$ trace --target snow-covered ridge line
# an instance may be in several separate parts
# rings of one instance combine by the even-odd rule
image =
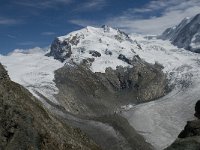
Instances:
[[[72,62],[78,64],[82,63],[85,60],[89,62],[91,71],[96,72],[100,72],[104,73],[106,68],[110,67],[115,70],[117,66],[130,67],[132,66],[119,58],[121,54],[128,59],[132,59],[136,55],[135,50],[141,49],[138,43],[130,38],[131,37],[118,29],[114,29],[108,26],[104,26],[101,28],[96,28],[88,26],[88,27],[82,29],[77,31],[72,32],[65,36],[58,37],[51,46],[51,50],[49,55],[54,57],[54,58],[67,63]]]
[[[166,40],[166,39],[171,41],[172,43],[180,48],[184,48],[191,51],[195,52],[200,53],[200,14],[197,14],[197,15],[191,18],[186,18],[182,20],[180,24],[174,27],[166,29],[160,37],[162,39]]]

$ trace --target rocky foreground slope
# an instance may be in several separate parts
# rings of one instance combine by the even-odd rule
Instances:
[[[43,108],[41,104],[25,89],[21,86],[11,81],[5,70],[0,63],[0,149],[12,150],[23,149],[36,150],[41,149],[45,150],[50,149],[57,149],[61,150],[72,149],[86,149],[84,150],[93,149],[101,149],[93,142],[83,133],[78,129],[73,128],[59,121],[47,111]]]

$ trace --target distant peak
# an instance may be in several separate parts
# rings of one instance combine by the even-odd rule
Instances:
[[[105,32],[109,32],[111,30],[109,29],[113,29],[109,26],[107,25],[102,25],[101,28],[103,28]]]
[[[196,17],[200,17],[200,13],[196,15]]]
[[[110,26],[106,25],[102,25],[101,28],[110,28]]]
[[[196,14],[198,15],[194,16],[194,20],[200,19],[200,14]]]

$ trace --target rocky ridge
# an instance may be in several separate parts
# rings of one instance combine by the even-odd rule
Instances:
[[[197,14],[197,15],[191,18],[186,18],[178,25],[171,28],[166,29],[161,36],[158,37],[165,40],[169,40],[171,41],[173,45],[177,46],[180,48],[184,48],[191,51],[199,53],[200,51],[200,14]]]
[[[55,81],[60,93],[56,94],[56,98],[63,107],[67,110],[76,114],[87,116],[96,115],[101,115],[112,114],[117,111],[121,109],[121,107],[130,104],[136,104],[146,102],[160,97],[166,94],[167,90],[167,82],[165,74],[161,70],[162,66],[158,65],[151,65],[143,61],[138,57],[132,60],[131,64],[133,64],[132,68],[117,67],[117,69],[107,68],[105,73],[94,73],[88,68],[83,65],[78,65],[74,64],[74,66],[66,65],[60,69],[55,72]]]

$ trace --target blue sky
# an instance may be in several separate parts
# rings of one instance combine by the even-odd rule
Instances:
[[[18,1],[10,0],[0,0],[0,53],[5,54],[15,49],[26,49],[36,47],[36,46],[43,47],[49,46],[55,37],[66,34],[74,30],[79,29],[88,25],[95,26],[100,26],[104,24],[119,28],[129,33],[135,32],[145,34],[158,34],[168,27],[175,25],[185,17],[189,16],[190,17],[200,12],[200,2],[197,0],[155,0],[16,0]]]

